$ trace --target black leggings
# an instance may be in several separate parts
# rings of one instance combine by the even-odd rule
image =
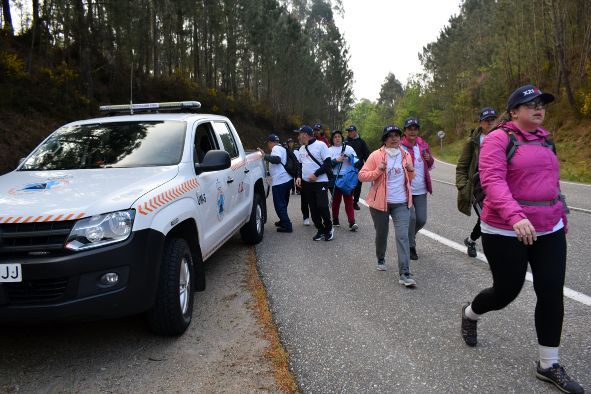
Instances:
[[[476,296],[472,304],[473,311],[477,314],[483,314],[490,311],[502,309],[515,299],[519,293],[525,280],[528,262],[531,267],[534,288],[537,298],[535,313],[535,324],[539,344],[548,347],[558,347],[560,343],[564,311],[563,302],[563,289],[565,277],[566,253],[567,249],[564,229],[544,236],[539,236],[532,246],[526,246],[514,237],[486,234],[482,234],[482,241],[484,253],[489,263],[493,278],[493,286],[482,291]]]

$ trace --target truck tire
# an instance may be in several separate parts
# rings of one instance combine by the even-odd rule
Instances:
[[[255,193],[253,199],[253,205],[249,221],[241,228],[240,232],[242,240],[247,244],[252,245],[257,244],[262,241],[264,233],[264,221],[263,214],[264,210],[263,205],[263,201],[259,193]]]
[[[194,271],[190,248],[185,240],[181,238],[166,239],[161,263],[159,280],[155,303],[147,315],[149,326],[154,333],[165,336],[178,336],[184,333],[191,323],[194,299],[193,288]]]

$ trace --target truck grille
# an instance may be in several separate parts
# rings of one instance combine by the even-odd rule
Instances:
[[[63,250],[64,244],[76,220],[69,221],[65,221],[38,223],[16,223],[0,224],[0,254],[18,254],[18,253],[59,251]]]
[[[21,305],[26,304],[40,304],[52,302],[62,298],[68,286],[69,281],[67,277],[63,278],[24,281],[19,283],[8,283],[4,284],[7,298],[10,304],[17,304]]]

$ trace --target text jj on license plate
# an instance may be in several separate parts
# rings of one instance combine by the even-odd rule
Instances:
[[[15,282],[22,282],[22,275],[21,264],[0,264],[0,283]]]

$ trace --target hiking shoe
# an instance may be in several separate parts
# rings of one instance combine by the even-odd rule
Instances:
[[[467,254],[471,257],[475,257],[477,256],[476,243],[477,242],[473,241],[468,237],[464,240],[464,243],[467,247]]]
[[[416,285],[416,281],[412,278],[410,274],[404,274],[400,276],[399,283],[404,285],[406,287],[413,287]]]
[[[464,340],[467,345],[473,347],[477,345],[477,321],[469,319],[465,315],[465,310],[471,303],[467,303],[462,307],[461,316],[462,320],[461,321],[461,334]]]
[[[385,260],[383,259],[379,259],[377,263],[377,270],[382,271],[386,271],[387,269],[385,264]]]
[[[325,236],[323,232],[319,231],[318,231],[316,235],[312,238],[315,241],[319,241],[323,239],[324,239]]]
[[[355,211],[356,210],[360,210],[360,207],[358,203],[356,202],[355,201],[353,205]]]
[[[410,259],[413,260],[418,260],[418,256],[415,247],[410,247]]]
[[[349,224],[349,230],[355,232],[359,227],[356,223],[353,223]]]
[[[340,227],[340,224],[338,219],[333,219],[332,223],[333,227]]]
[[[309,218],[305,218],[303,221],[304,226],[310,226],[310,220]]]
[[[331,228],[324,236],[325,241],[330,241],[334,239],[334,228]]]
[[[547,369],[542,369],[538,361],[536,364],[536,377],[541,380],[554,384],[557,388],[566,393],[575,393],[580,394],[584,393],[583,387],[566,373],[564,367],[557,363],[553,364],[553,366]]]

